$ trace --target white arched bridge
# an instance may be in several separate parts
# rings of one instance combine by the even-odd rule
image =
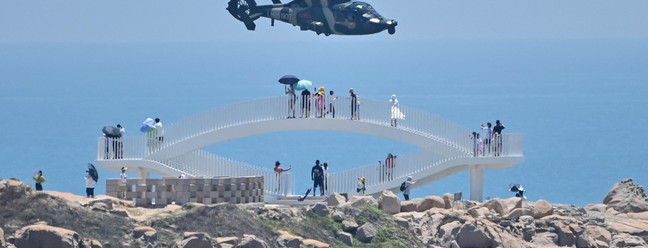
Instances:
[[[335,110],[335,118],[329,113],[320,117],[317,100],[309,99],[303,108],[300,100],[293,101],[287,96],[256,100],[215,109],[166,125],[163,142],[143,136],[112,138],[98,137],[97,165],[110,170],[118,170],[122,167],[136,168],[141,177],[148,177],[149,172],[176,177],[181,174],[194,177],[247,176],[264,176],[264,187],[266,196],[285,196],[294,195],[294,176],[287,171],[278,176],[272,169],[236,161],[205,151],[203,148],[223,142],[244,137],[276,132],[314,130],[342,131],[381,137],[417,146],[421,149],[414,153],[398,156],[394,167],[388,168],[374,164],[329,174],[327,178],[328,191],[355,194],[357,178],[367,177],[366,194],[374,194],[386,190],[397,190],[402,182],[411,174],[418,181],[412,187],[419,187],[462,171],[470,171],[470,199],[481,201],[483,197],[483,173],[485,169],[510,168],[524,161],[522,134],[505,134],[492,140],[490,146],[480,146],[471,136],[469,130],[428,113],[404,106],[398,107],[406,118],[399,119],[396,128],[390,123],[391,109],[388,103],[363,99],[360,107],[356,108],[352,119],[351,98],[340,97],[334,101],[327,101],[325,105],[328,111],[332,102]]]

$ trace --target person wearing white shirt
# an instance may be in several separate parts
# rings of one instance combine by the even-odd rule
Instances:
[[[92,177],[90,174],[89,170],[88,173],[85,177],[86,183],[86,193],[88,198],[94,198],[94,190],[96,183],[96,182]]]

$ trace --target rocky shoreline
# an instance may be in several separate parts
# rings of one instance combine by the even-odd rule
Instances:
[[[648,247],[648,200],[642,187],[626,179],[614,185],[601,203],[589,205],[583,208],[572,205],[552,204],[546,201],[528,202],[519,198],[493,199],[486,202],[454,201],[452,194],[419,198],[403,202],[392,192],[385,190],[378,199],[368,196],[355,196],[347,200],[339,194],[332,194],[323,202],[297,207],[260,204],[246,204],[242,205],[220,204],[211,205],[189,204],[153,209],[134,207],[131,203],[107,196],[91,199],[60,192],[36,192],[28,185],[14,179],[0,179],[0,248],[27,247],[224,247]]]

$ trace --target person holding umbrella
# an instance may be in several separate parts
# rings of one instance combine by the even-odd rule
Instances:
[[[289,100],[288,104],[289,108],[288,118],[295,118],[295,106],[296,98],[295,89],[296,85],[299,81],[299,80],[296,76],[292,75],[286,75],[284,76],[278,80],[279,82],[280,83],[285,85],[285,94],[289,96]]]
[[[96,169],[93,164],[88,163],[88,170],[86,170],[87,173],[85,177],[86,183],[86,193],[88,198],[94,198],[94,190],[96,183],[98,180],[98,174]]]

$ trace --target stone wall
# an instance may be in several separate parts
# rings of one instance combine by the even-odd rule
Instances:
[[[136,206],[164,206],[168,204],[183,204],[189,202],[212,204],[228,202],[233,204],[263,202],[264,200],[264,184],[263,177],[259,176],[251,177],[230,177],[208,178],[192,178],[184,179],[174,178],[152,179],[128,179],[125,184],[119,179],[106,179],[106,195],[128,200],[133,200]]]

